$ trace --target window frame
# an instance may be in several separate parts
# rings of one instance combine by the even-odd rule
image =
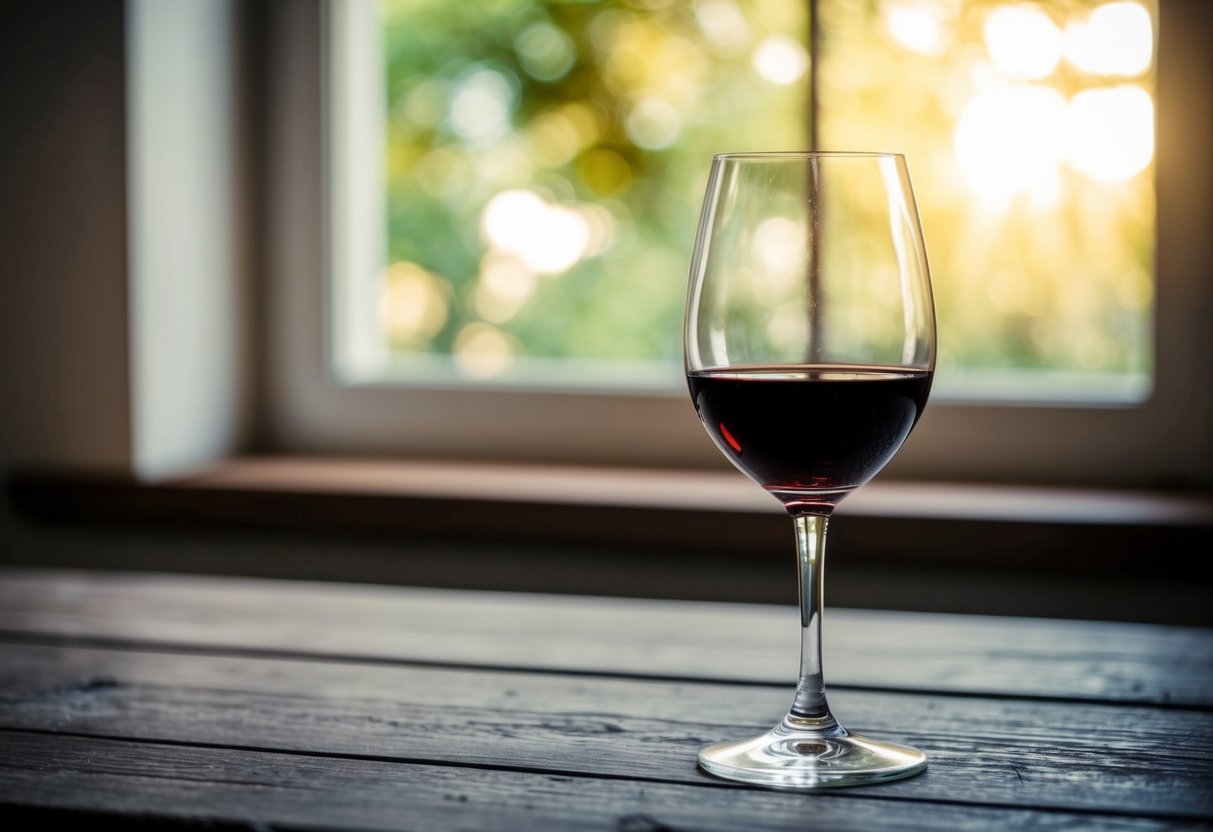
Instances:
[[[334,252],[341,249],[333,206],[341,186],[331,156],[334,137],[324,126],[334,104],[329,94],[327,19],[357,0],[271,3],[267,32],[266,217],[266,353],[262,435],[267,448],[283,452],[717,469],[727,465],[697,423],[684,391],[615,391],[341,382],[328,359],[334,331],[327,305],[336,302],[331,289]],[[1155,379],[1149,400],[1137,405],[932,401],[909,442],[881,478],[1125,487],[1213,487],[1213,345],[1213,248],[1207,228],[1213,196],[1213,164],[1204,149],[1213,145],[1213,61],[1203,48],[1211,31],[1209,10],[1190,0],[1160,0],[1158,72],[1156,305]]]

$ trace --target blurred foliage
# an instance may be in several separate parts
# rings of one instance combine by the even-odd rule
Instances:
[[[690,250],[712,153],[724,151],[794,149],[807,144],[808,68],[784,84],[765,80],[753,64],[756,46],[807,42],[806,6],[798,0],[710,0],[698,3],[628,0],[487,0],[454,4],[441,0],[381,0],[387,74],[389,262],[414,262],[439,279],[434,288],[451,307],[439,332],[423,335],[424,327],[387,327],[396,350],[458,352],[465,328],[478,322],[501,333],[495,344],[515,356],[680,362],[680,321]],[[485,230],[485,209],[495,196],[522,189],[573,213],[570,230],[539,209],[529,228],[508,228],[516,236],[512,279],[484,279],[495,244]],[[592,238],[568,269],[536,274],[526,263],[527,246],[567,243],[569,235]],[[503,363],[461,365],[473,375],[489,375]]]
[[[389,257],[380,312],[394,355],[451,354],[465,376],[510,376],[528,357],[678,363],[686,273],[710,157],[724,151],[797,149],[809,145],[808,5],[800,0],[510,0],[379,0],[386,64]],[[1150,53],[1139,68],[1085,62],[1074,46],[1115,37],[1102,47],[1123,57],[1142,39],[1140,18],[1102,32],[1090,12],[1098,3],[1063,0],[1028,4],[978,0],[818,0],[818,138],[823,149],[904,151],[915,183],[935,281],[943,369],[1036,369],[1134,375],[1149,372],[1153,281],[1153,149],[1127,119],[1148,120],[1115,91],[1085,129],[1075,103],[1084,91],[1141,88],[1153,98],[1153,24],[1145,24]]]

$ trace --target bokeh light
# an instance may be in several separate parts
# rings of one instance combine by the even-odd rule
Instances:
[[[991,60],[1003,72],[1009,76],[1027,79],[1041,79],[1051,74],[1061,59],[1063,40],[1062,33],[1040,7],[1034,4],[997,6],[986,19],[983,31],[985,43]]]
[[[380,319],[388,337],[393,343],[406,344],[429,338],[439,332],[447,320],[448,306],[443,281],[416,264],[409,262],[397,262],[388,268],[385,275],[379,306]]]
[[[700,0],[694,4],[694,12],[697,20],[713,51],[726,56],[733,56],[741,53],[749,45],[751,34],[751,26],[745,15],[737,5],[729,0]]]
[[[557,27],[545,22],[540,22],[532,25],[521,32],[515,40],[515,46],[523,67],[527,74],[541,81],[550,82],[560,79],[572,68],[576,59],[575,45],[569,36]]]
[[[424,127],[433,127],[440,123],[446,112],[449,92],[446,84],[437,79],[423,78],[417,82],[403,99],[403,114],[416,125]]]
[[[586,253],[590,242],[590,228],[584,217],[575,210],[562,205],[546,203],[539,195],[527,190],[512,190],[496,194],[486,206],[482,218],[482,228],[491,245],[498,249],[515,254],[535,273],[558,274],[566,271]]]
[[[805,47],[792,38],[781,35],[772,35],[763,39],[754,51],[752,62],[760,76],[771,83],[783,85],[792,84],[802,79],[807,71],[809,60]]]
[[[501,330],[486,323],[474,322],[463,327],[455,337],[453,353],[456,367],[465,376],[472,379],[490,379],[503,373],[513,363],[516,353],[515,345],[511,338]]]
[[[1150,12],[1138,2],[1113,2],[1098,6],[1085,19],[1079,18],[1067,24],[1065,32],[1065,57],[1078,69],[1092,74],[1110,76],[1137,76],[1149,70],[1153,59],[1153,25]]]
[[[625,129],[632,142],[639,147],[651,150],[657,150],[669,147],[677,140],[682,130],[683,120],[676,108],[658,96],[643,96],[632,106],[625,120]]]
[[[457,135],[471,142],[486,143],[496,139],[509,129],[513,99],[513,86],[502,72],[488,68],[476,68],[459,81],[450,104],[449,119],[451,128]]]
[[[476,312],[483,320],[496,324],[505,323],[521,311],[538,286],[537,274],[520,258],[506,252],[490,251],[483,259],[474,298]]]
[[[892,39],[904,48],[926,56],[936,56],[942,54],[950,40],[944,21],[946,11],[940,4],[915,0],[905,2],[893,2],[882,4],[885,26]]]
[[[759,276],[764,280],[767,289],[778,291],[788,288],[802,268],[806,255],[806,232],[803,221],[799,222],[791,218],[776,216],[763,221],[755,231],[752,245]]]
[[[1058,164],[1065,148],[1064,133],[1066,101],[1057,90],[1042,86],[1011,86],[977,94],[972,98],[955,127],[954,136],[956,164],[967,185],[977,195],[991,201],[1004,201],[1020,193],[1031,194],[1042,207],[1055,202],[1059,188]]]
[[[1152,160],[1154,151],[1154,120],[1153,103],[1148,93],[1136,85],[1123,85],[1117,87],[1086,90],[1076,94],[1069,103],[1067,114],[1068,160],[1073,167],[1101,183],[1115,183],[1127,180],[1145,170]]]

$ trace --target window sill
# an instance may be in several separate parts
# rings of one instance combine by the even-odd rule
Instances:
[[[693,471],[290,456],[233,457],[187,476],[150,483],[95,472],[23,471],[12,476],[11,498],[21,514],[33,520],[64,522],[215,524],[301,530],[366,531],[518,540],[725,548],[752,551],[774,544],[782,553],[789,533],[783,509],[735,471]],[[850,496],[838,509],[832,534],[868,542],[868,551],[935,559],[951,553],[966,557],[1032,559],[1063,553],[1072,558],[1098,540],[1101,566],[1115,552],[1140,556],[1137,535],[1161,536],[1149,548],[1181,551],[1200,545],[1213,530],[1213,495],[1154,492],[877,480]],[[930,533],[927,539],[880,538],[857,530],[884,527]],[[1024,537],[1043,535],[1059,536],[1047,550],[1023,551]]]
[[[143,539],[135,554],[110,557],[113,566],[497,589],[781,602],[794,601],[794,581],[787,580],[792,548],[791,527],[779,505],[734,471],[667,471],[304,457],[233,458],[193,475],[159,483],[137,483],[128,477],[74,472],[19,472],[10,479],[10,501],[31,530],[77,530],[72,555],[58,543],[43,545],[29,562],[80,566],[102,561],[97,532]],[[1204,553],[1213,535],[1213,496],[878,480],[848,498],[831,526],[831,603],[859,606],[1213,624],[1213,589]],[[173,554],[182,538],[193,540],[191,555]]]

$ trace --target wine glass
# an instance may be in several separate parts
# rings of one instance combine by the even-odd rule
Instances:
[[[926,756],[919,750],[850,733],[831,715],[824,691],[821,656],[823,557],[830,514],[843,498],[877,474],[901,448],[925,407],[934,371],[935,321],[927,258],[905,158],[898,154],[870,153],[728,153],[714,157],[692,260],[684,327],[685,366],[697,415],[724,456],[782,503],[793,519],[797,546],[802,640],[799,682],[789,714],[776,726],[757,738],[716,743],[700,751],[699,764],[712,775],[775,788],[804,789],[853,785],[908,776],[926,769]]]

